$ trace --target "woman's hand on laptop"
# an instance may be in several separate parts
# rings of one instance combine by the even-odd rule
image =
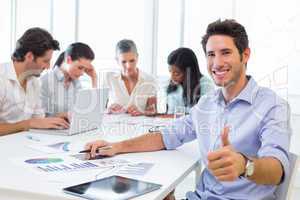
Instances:
[[[122,106],[118,104],[115,103],[111,105],[108,109],[108,113],[110,114],[114,114],[125,113],[126,111],[126,109]]]
[[[28,127],[30,128],[34,128],[49,129],[51,128],[56,129],[60,129],[64,128],[65,129],[69,128],[69,124],[65,119],[56,117],[50,117],[46,118],[33,118],[28,120]]]
[[[116,147],[111,143],[107,142],[103,140],[97,140],[86,144],[85,147],[86,150],[90,150],[90,152],[89,154],[92,158],[98,156],[96,155],[107,156],[113,156],[117,154],[118,153]]]
[[[127,112],[129,114],[132,116],[138,116],[143,115],[143,111],[142,113],[135,105],[132,105],[128,107]]]

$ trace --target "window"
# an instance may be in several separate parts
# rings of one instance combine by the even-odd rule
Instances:
[[[197,56],[201,73],[207,74],[206,65],[205,55],[203,51],[201,43],[202,37],[205,33],[208,24],[219,19],[232,18],[232,14],[233,10],[232,1],[230,0],[223,1],[215,0],[208,1],[202,0],[187,0],[185,7],[185,17],[184,46],[191,48],[195,52]]]
[[[10,60],[10,56],[12,52],[11,45],[11,1],[9,0],[1,0],[0,13],[0,25],[1,23],[0,30],[0,40],[1,48],[0,59],[0,63],[7,62],[11,61]]]
[[[136,43],[139,54],[139,60],[138,67],[145,71],[147,71],[152,68],[145,63],[145,56],[149,50],[145,49],[145,27],[149,25],[145,20],[145,2],[140,0],[131,0],[129,4],[128,1],[111,0],[106,2],[95,0],[85,1],[80,1],[79,18],[79,41],[89,44],[96,53],[95,65],[99,68],[110,68],[117,67],[117,64],[115,60],[115,46],[120,39],[132,39]]]
[[[181,10],[182,0],[164,0],[159,2],[158,6],[159,10],[158,17],[158,36],[157,43],[158,41],[157,48],[157,75],[162,76],[169,76],[168,66],[167,62],[167,58],[169,54],[180,46],[180,41],[181,33],[180,35],[181,23]]]
[[[76,7],[75,2],[74,0],[53,0],[53,28],[52,33],[53,31],[53,37],[59,41],[60,43],[61,50],[65,50],[69,44],[75,42],[75,5]]]
[[[249,2],[236,1],[236,17],[245,27],[249,36],[251,52],[251,57],[247,71],[262,85],[272,88],[279,96],[289,101],[292,113],[300,114],[299,104],[300,94],[300,88],[298,82],[300,48],[299,35],[300,31],[299,26],[300,21],[299,8],[299,1],[295,0],[286,1],[282,0],[272,1],[271,7],[269,1],[263,1],[256,0]]]
[[[281,0],[273,2],[271,8],[268,2],[255,0],[250,3],[237,1],[237,7],[238,7],[236,15],[237,19],[244,25],[249,36],[251,52],[250,66],[248,72],[253,75],[259,80],[265,82],[266,77],[270,77],[269,85],[265,85],[270,88],[277,81],[272,78],[275,77],[279,77],[277,70],[289,65],[289,70],[292,70],[291,59],[297,52],[294,45],[298,36],[295,27],[297,27],[296,23],[300,21],[299,10],[295,0],[290,0],[288,4],[286,1]],[[289,11],[278,15],[278,13],[283,12],[282,7]],[[265,8],[269,8],[267,13]],[[255,11],[255,15],[253,15],[253,11]],[[289,77],[293,79],[293,76]]]
[[[70,44],[75,42],[76,38],[75,37],[75,16],[76,12],[75,11],[76,7],[75,0],[53,0],[53,20],[51,25],[52,27],[52,32],[54,39],[58,40],[60,44],[60,47],[61,51],[55,51],[53,55],[52,63],[51,67],[53,65],[60,53],[61,52],[65,50]]]
[[[17,8],[16,12],[17,14],[16,25],[16,37],[18,38],[28,29],[34,27],[40,27],[45,29],[49,31],[50,27],[50,22],[51,16],[50,12],[51,4],[51,0],[42,0],[44,1],[36,0],[27,0],[25,1],[21,0],[17,0],[16,3]]]

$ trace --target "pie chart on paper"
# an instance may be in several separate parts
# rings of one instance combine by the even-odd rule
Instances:
[[[25,163],[32,164],[47,164],[56,163],[63,162],[64,160],[60,158],[37,158],[33,159],[29,159],[24,161]]]

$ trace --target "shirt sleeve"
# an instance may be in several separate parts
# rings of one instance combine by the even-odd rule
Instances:
[[[109,88],[109,84],[108,81],[112,75],[113,74],[112,72],[102,71],[101,71],[99,79],[99,87],[102,88]]]
[[[290,109],[288,103],[282,100],[279,100],[280,102],[271,108],[263,120],[263,125],[259,136],[261,141],[261,147],[258,152],[258,157],[273,157],[279,160],[283,168],[284,172],[284,177],[289,176],[290,172],[289,151],[291,133],[290,120]]]
[[[41,106],[44,111],[46,116],[53,116],[54,114],[55,113],[51,112],[51,106],[52,104],[50,94],[49,87],[49,83],[50,79],[49,76],[45,76],[40,79],[41,81],[40,98],[40,102]]]
[[[155,96],[156,97],[157,97],[158,89],[158,87],[157,80],[153,78],[150,82],[151,84],[150,83],[150,87],[149,92],[150,90],[149,95],[151,97]]]
[[[173,122],[169,127],[161,130],[163,141],[166,149],[174,149],[180,146],[185,143],[189,142],[195,139],[196,137],[196,132],[194,128],[191,115],[186,116],[178,119],[174,121]]]
[[[144,111],[146,108],[148,99],[151,97],[157,97],[157,86],[156,81],[154,78],[150,77],[146,77],[145,80],[141,81],[139,81],[135,87],[136,87],[132,93],[131,96],[132,96],[128,104],[129,105],[131,104],[137,106],[139,110]]]
[[[40,118],[41,116],[41,118],[45,117],[45,113],[43,108],[41,106],[40,99],[39,101],[36,108],[35,109],[32,117],[35,118]]]
[[[4,103],[5,101],[5,87],[0,87],[0,112],[2,112]],[[3,86],[5,85],[3,80],[0,76],[0,85]]]
[[[176,101],[173,95],[171,94],[167,94],[167,107],[168,105],[167,109],[168,107],[167,113],[170,114],[174,114],[175,110]]]
[[[156,79],[153,78],[148,75],[149,77],[146,78],[145,81],[142,82],[137,85],[137,94],[142,95],[140,96],[145,96],[146,98],[151,97],[157,96],[157,93],[158,87]]]
[[[42,105],[42,101],[41,96],[38,95],[41,95],[41,82],[37,80],[36,79],[35,85],[37,92],[37,97],[36,104],[34,108],[34,111],[32,117],[34,118],[41,117],[45,117],[45,111]]]
[[[187,113],[189,113],[189,107],[187,106],[185,106],[184,101],[182,96],[183,94],[183,89],[181,85],[178,85],[176,90],[168,94],[167,95],[168,113],[169,114],[173,114],[175,113],[175,109],[177,106],[184,107],[185,107],[186,110],[184,111]]]

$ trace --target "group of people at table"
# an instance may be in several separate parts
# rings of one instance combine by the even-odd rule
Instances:
[[[288,103],[279,97],[270,89],[258,86],[254,78],[246,74],[247,64],[251,54],[247,33],[243,25],[232,19],[214,21],[209,24],[202,39],[202,45],[207,63],[207,69],[211,79],[201,73],[195,53],[189,48],[180,47],[169,54],[167,61],[170,74],[170,78],[164,90],[166,97],[166,114],[174,114],[176,107],[184,107],[186,115],[174,121],[171,127],[142,135],[132,139],[114,143],[102,140],[92,141],[84,147],[91,152],[90,156],[102,155],[111,156],[122,153],[154,151],[175,149],[185,143],[197,139],[199,143],[201,157],[205,168],[201,175],[195,191],[186,193],[186,199],[228,200],[233,199],[275,199],[274,193],[277,186],[283,182],[290,172],[289,149],[291,132],[290,123],[290,112]],[[78,42],[71,44],[58,57],[54,65],[50,67],[53,51],[59,50],[59,42],[55,40],[49,32],[40,28],[30,28],[18,40],[10,62],[0,64],[0,136],[28,130],[32,128],[69,128],[68,113],[74,104],[77,92],[84,87],[79,78],[85,73],[90,79],[92,87],[109,87],[107,109],[109,114],[127,113],[133,116],[157,114],[157,80],[137,67],[139,55],[135,44],[132,40],[124,39],[117,43],[115,53],[116,62],[120,67],[120,71],[107,71],[100,76],[92,63],[95,57],[93,50],[86,44]],[[175,199],[172,191],[165,199]],[[106,146],[112,147],[100,151],[96,149]]]

